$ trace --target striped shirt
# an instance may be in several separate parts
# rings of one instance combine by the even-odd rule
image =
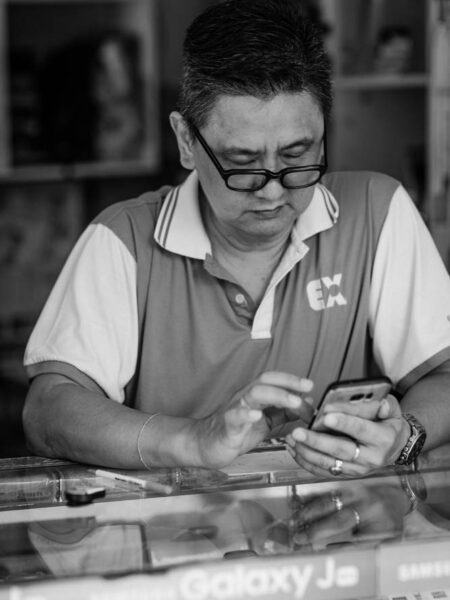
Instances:
[[[151,413],[201,418],[228,404],[235,393],[266,370],[281,370],[314,380],[313,396],[317,402],[330,381],[385,374],[402,394],[423,375],[450,358],[450,280],[429,233],[407,193],[397,181],[378,173],[329,173],[315,188],[312,202],[293,227],[290,242],[259,304],[215,261],[200,212],[197,175],[194,170],[180,187],[169,187],[108,207],[87,227],[69,257],[31,335],[25,354],[25,365],[30,378],[42,373],[59,373],[108,397]]]

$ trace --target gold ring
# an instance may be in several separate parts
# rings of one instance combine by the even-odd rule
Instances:
[[[343,470],[343,461],[339,459],[335,459],[334,465],[331,466],[329,470],[333,476],[338,476],[342,474]]]
[[[359,443],[355,441],[355,448],[353,456],[351,460],[351,462],[356,462],[359,457],[360,453],[360,447]]]

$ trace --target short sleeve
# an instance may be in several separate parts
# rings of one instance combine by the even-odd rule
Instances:
[[[370,305],[370,324],[374,347],[374,356],[383,372],[390,377],[400,392],[404,393],[418,379],[450,357],[450,280],[449,275],[427,228],[414,204],[401,185],[394,194],[379,238],[372,275]]]
[[[119,237],[105,225],[96,223],[89,225],[74,247],[46,303],[31,335],[25,353],[24,364],[29,377],[48,372],[59,372],[77,380],[76,372],[80,373],[79,379],[89,378],[110,398],[120,402],[124,401],[124,388],[134,374],[137,356],[138,325],[136,291],[136,261]]]

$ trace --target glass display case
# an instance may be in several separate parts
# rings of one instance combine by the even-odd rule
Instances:
[[[441,461],[417,472],[388,469],[363,479],[320,480],[302,471],[282,448],[250,454],[226,471],[188,468],[125,472],[39,458],[6,459],[0,462],[0,599],[106,598],[129,599],[143,598],[204,600],[266,598],[348,599],[353,598],[446,598],[450,593],[450,460]]]

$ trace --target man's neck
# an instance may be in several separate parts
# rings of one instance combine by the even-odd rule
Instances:
[[[211,243],[212,253],[216,261],[223,266],[243,288],[251,295],[255,302],[259,303],[275,270],[279,263],[289,243],[290,233],[267,240],[256,239],[245,235],[233,235],[232,231],[225,230],[215,219],[206,217],[205,224]]]

